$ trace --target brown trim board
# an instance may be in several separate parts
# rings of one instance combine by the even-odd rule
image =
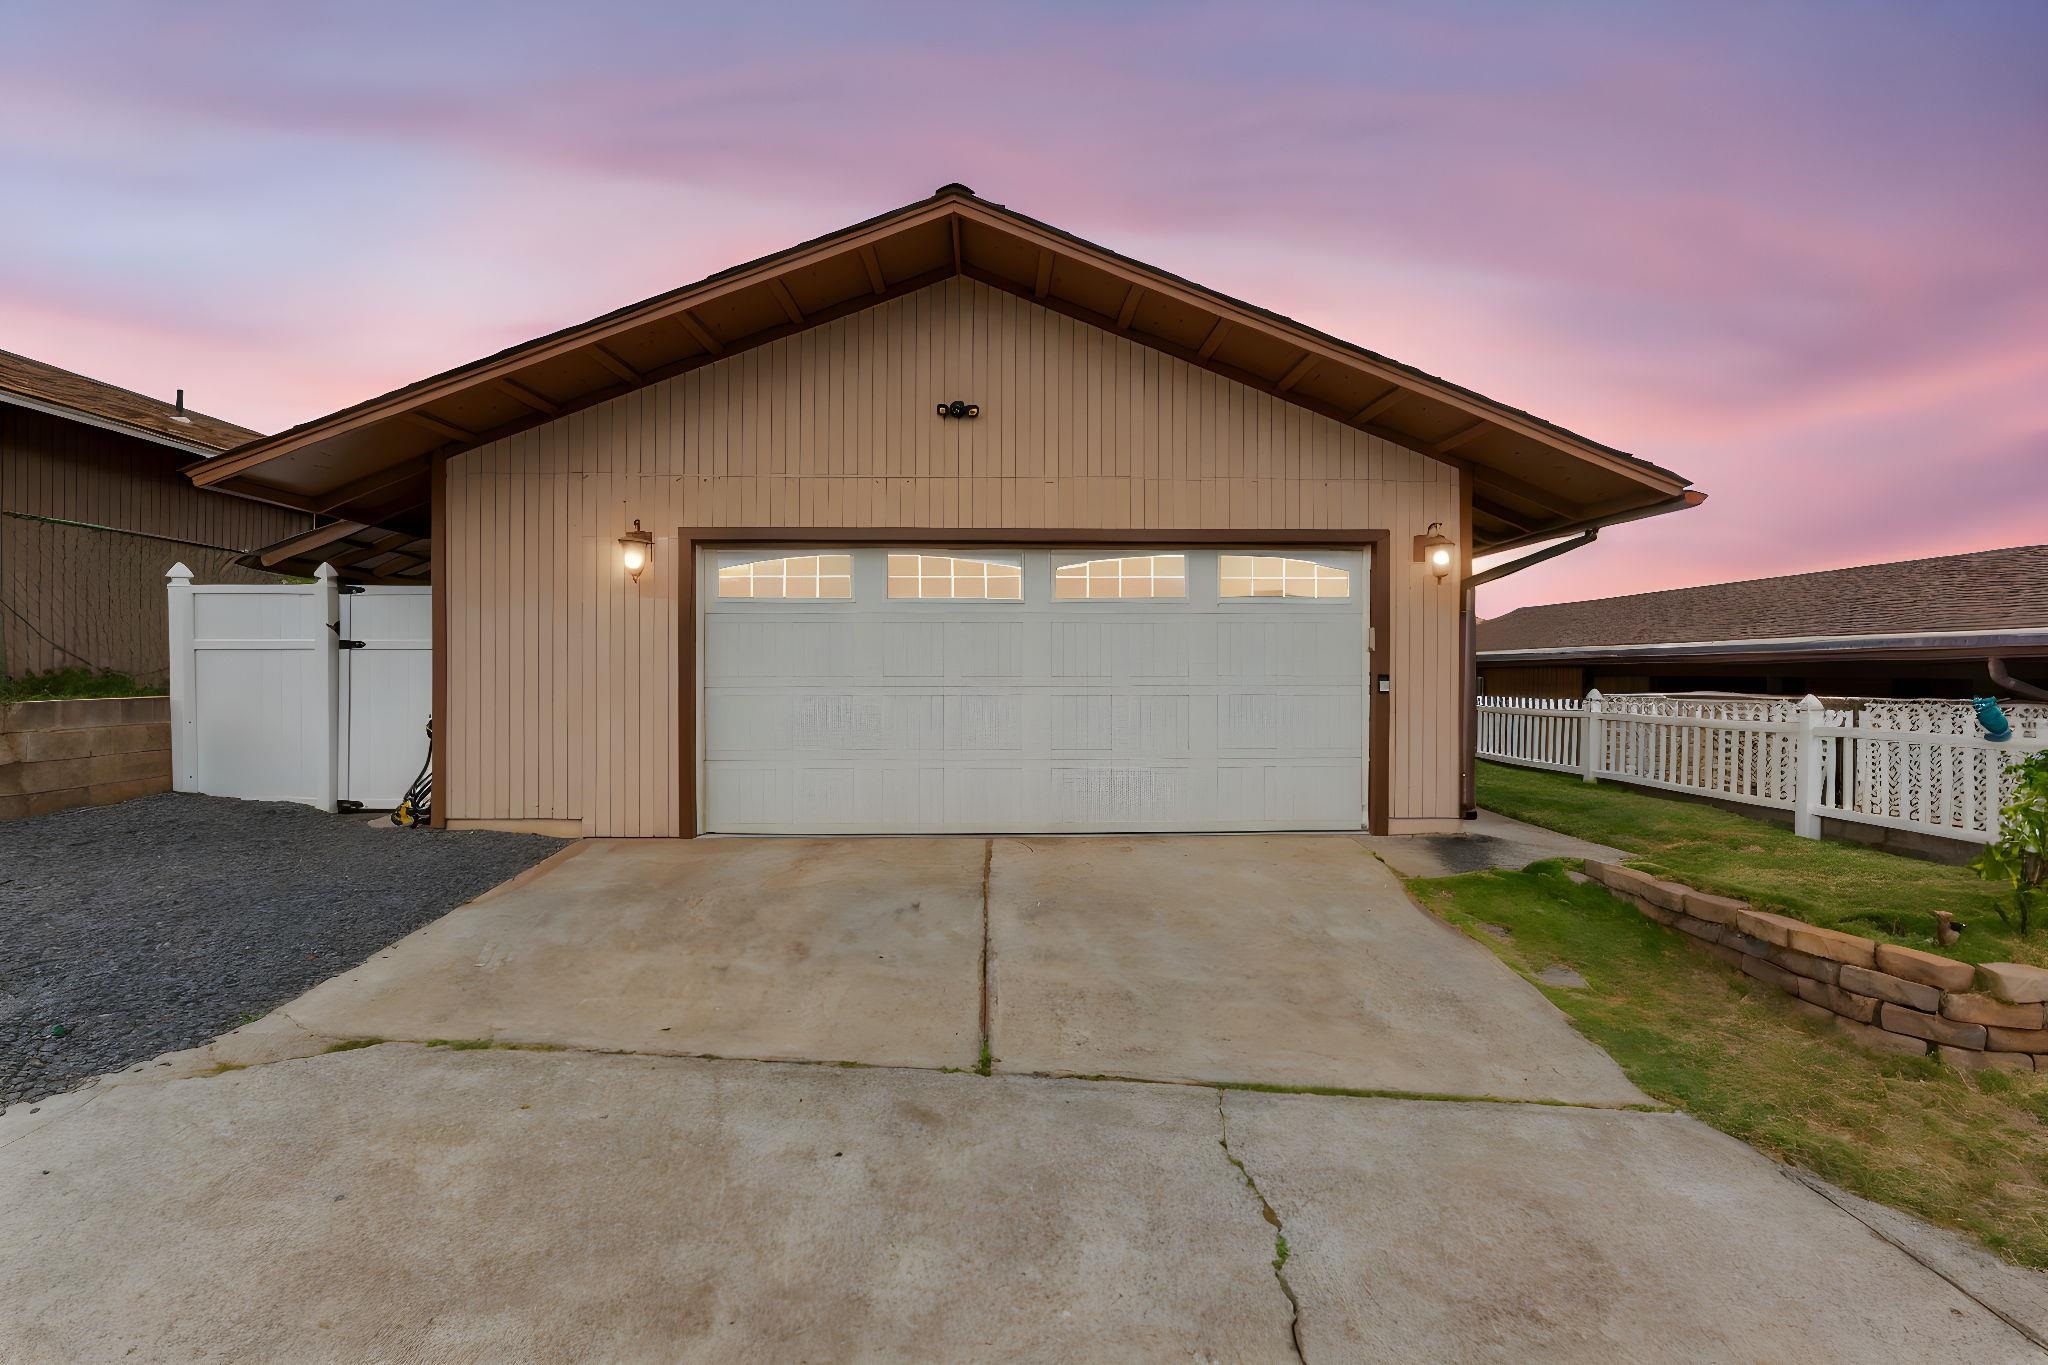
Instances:
[[[1163,548],[1185,545],[1257,548],[1308,547],[1362,549],[1368,552],[1369,644],[1366,687],[1371,705],[1368,741],[1367,833],[1384,834],[1388,828],[1390,713],[1395,693],[1379,694],[1377,679],[1389,673],[1391,534],[1388,530],[1163,530],[1120,531],[1066,528],[967,528],[681,527],[677,528],[679,681],[678,721],[679,835],[688,839],[699,836],[697,704],[701,683],[697,641],[698,552],[703,549],[751,545],[828,546],[918,545],[964,547],[977,545]]]
[[[441,572],[431,574],[431,724],[430,755],[434,788],[429,822],[431,828],[446,828],[449,808],[450,776],[446,768],[447,734],[450,718],[447,708],[448,679],[449,575],[444,562]],[[447,542],[447,455],[435,456],[431,465],[430,536],[437,552],[445,554]]]

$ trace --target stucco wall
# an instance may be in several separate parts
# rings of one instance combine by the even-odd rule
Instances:
[[[454,820],[581,819],[586,834],[674,835],[678,825],[677,526],[1167,529],[1389,529],[1389,579],[1390,699],[1390,818],[1442,823],[1457,818],[1459,722],[1457,588],[1409,561],[1410,539],[1435,520],[1457,534],[1461,494],[1455,469],[1095,327],[961,277],[459,455],[448,464],[446,525],[435,568],[449,599],[447,761],[436,792]],[[654,564],[635,585],[618,568],[616,538],[637,518],[658,537]],[[955,397],[981,404],[973,422],[937,419],[934,403]]]

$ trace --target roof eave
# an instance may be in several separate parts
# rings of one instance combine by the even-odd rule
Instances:
[[[0,402],[127,436],[201,458],[201,463],[218,455],[219,449],[194,441],[181,441],[152,429],[9,390],[0,390]],[[189,470],[195,466],[187,465],[180,470]]]

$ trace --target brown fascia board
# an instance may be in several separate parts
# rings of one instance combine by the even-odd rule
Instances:
[[[244,469],[262,461],[249,457],[280,455],[315,438],[336,435],[415,406],[422,406],[474,383],[498,377],[494,371],[528,365],[572,352],[649,321],[760,284],[766,275],[801,266],[944,216],[940,203],[958,197],[947,193],[914,203],[855,225],[714,274],[696,282],[535,339],[239,447],[186,469],[196,482],[223,463]]]
[[[1671,494],[1686,486],[1683,476],[1361,347],[1120,254],[950,185],[928,198],[537,339],[254,442],[186,469],[196,484],[213,484],[302,446],[373,423],[523,367],[600,343],[621,331],[762,283],[814,261],[861,249],[885,237],[940,218],[969,219],[1052,252],[1070,255],[1246,328],[1283,338],[1303,350],[1370,373],[1381,379]],[[1429,454],[1426,442],[1403,438]]]

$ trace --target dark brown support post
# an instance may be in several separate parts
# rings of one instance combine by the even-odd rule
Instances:
[[[430,581],[431,601],[431,713],[432,733],[430,752],[434,790],[431,805],[430,828],[446,828],[451,786],[447,763],[447,734],[450,718],[448,707],[448,576],[451,552],[447,538],[447,454],[441,453],[433,457],[430,488],[430,534],[433,562]]]

